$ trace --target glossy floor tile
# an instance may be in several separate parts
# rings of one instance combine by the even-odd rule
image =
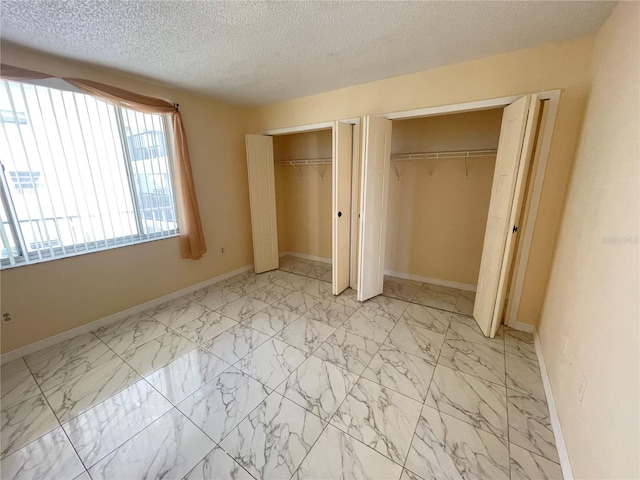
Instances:
[[[31,372],[27,369],[25,364],[25,368],[15,372],[11,375],[2,375],[0,381],[0,386],[1,398],[0,400],[1,410],[4,410],[16,404],[39,394],[40,390]]]
[[[194,479],[335,479],[428,480],[434,478],[562,478],[532,335],[502,326],[493,340],[484,337],[471,315],[475,295],[469,292],[386,276],[383,295],[358,303],[354,289],[331,295],[331,264],[289,256],[281,258],[281,269],[256,275],[248,271],[3,365],[0,374],[1,451],[2,478],[71,479],[76,480],[157,478]]]
[[[184,480],[253,480],[253,477],[242,467],[220,448],[216,447],[201,460],[184,478]]]
[[[284,309],[278,308],[271,305],[260,311],[254,314],[250,318],[243,322],[243,325],[254,329],[268,335],[274,335],[299,318],[299,315]]]
[[[411,301],[422,286],[422,282],[411,280],[400,279],[400,278],[386,276],[384,280],[383,289],[383,295],[387,297],[398,299],[406,301]]]
[[[187,338],[198,345],[205,343],[230,328],[238,324],[237,322],[216,312],[211,311],[207,311],[193,320],[177,328],[173,328],[175,332]]]
[[[275,336],[277,338],[308,353],[312,352],[318,348],[336,329],[336,328],[321,322],[301,316],[297,320],[293,322]]]
[[[262,402],[221,442],[220,446],[255,478],[268,479],[282,479],[291,477],[324,429],[325,424],[320,418],[278,394],[273,393]]]
[[[337,328],[313,353],[314,356],[318,357],[345,369],[359,376],[366,368],[369,363],[380,347],[380,344],[368,339],[352,333],[342,328]]]
[[[453,288],[429,284],[423,284],[412,300],[415,303],[422,305],[455,312],[460,290]]]
[[[423,327],[400,320],[393,328],[385,342],[385,344],[398,350],[418,356],[434,364],[436,363],[444,341],[444,334],[438,333]]]
[[[506,362],[506,383],[508,388],[525,393],[545,401],[546,399],[537,359],[514,354],[506,352],[505,356]]]
[[[371,361],[362,376],[379,384],[421,402],[425,400],[435,367],[426,360],[420,357],[406,353],[391,347],[383,346]]]
[[[324,420],[329,420],[340,406],[358,379],[357,375],[342,369],[333,364],[315,357],[311,356],[301,364],[299,368],[284,382],[278,387],[276,391]]]
[[[168,327],[154,319],[144,314],[141,314],[134,319],[127,320],[121,324],[115,325],[111,328],[102,329],[94,333],[110,348],[118,354],[122,354],[162,335],[170,332]]]
[[[173,332],[170,332],[154,339],[122,355],[123,360],[142,376],[148,375],[154,371],[159,369],[188,352],[197,348],[197,345],[186,338]]]
[[[369,380],[361,378],[353,388],[331,420],[331,424],[335,426],[399,464],[403,464],[406,458],[411,441],[411,436],[415,428],[421,411],[422,403],[409,398]]]
[[[62,425],[76,451],[86,467],[90,467],[151,424],[172,408],[171,404],[145,381],[142,380],[113,396]]]
[[[42,394],[39,394],[4,410],[0,414],[1,421],[0,426],[0,459],[24,447],[33,441],[57,427],[58,423],[53,412]]]
[[[214,338],[210,341],[202,345],[203,348],[229,363],[234,363],[248,354],[267,340],[270,336],[248,327],[243,324],[239,324],[228,329]]]
[[[511,480],[562,480],[563,477],[560,465],[511,443],[510,448],[510,460]]]
[[[452,368],[489,381],[503,385],[505,384],[505,362],[504,353],[498,349],[489,346],[462,340],[450,339],[445,341],[440,356],[439,363]]]
[[[305,359],[307,354],[303,351],[274,338],[270,338],[264,343],[234,365],[235,367],[247,375],[259,381],[273,390],[300,365]]]
[[[376,313],[360,308],[340,327],[348,332],[369,340],[379,343],[383,343],[397,322],[394,319],[385,314]]]
[[[1,463],[2,478],[6,480],[14,480],[27,478],[40,479],[57,479],[66,478],[73,479],[82,474],[85,470],[83,465],[61,427],[58,427],[5,458]]]
[[[216,442],[220,442],[228,434],[263,400],[267,397],[271,390],[253,378],[249,377],[237,370],[230,370],[221,374],[176,406],[183,413],[197,426]]]
[[[409,324],[423,327],[442,334],[446,333],[449,326],[451,315],[449,312],[416,304],[409,304],[400,318]]]
[[[60,422],[65,422],[140,380],[140,375],[120,359],[116,358],[68,381],[54,388],[44,392],[46,399]]]
[[[202,457],[214,447],[214,443],[198,428],[176,409],[172,409],[148,427],[119,447],[88,470],[92,480],[123,479],[170,478],[180,478],[186,474],[199,462]]]
[[[510,442],[557,463],[559,459],[555,443],[555,439],[546,402],[531,396],[508,389],[507,394],[508,399],[509,431],[509,438]]]
[[[211,381],[221,373],[230,368],[230,364],[202,349],[194,349],[160,369],[147,376],[146,380],[157,390],[175,405]]]
[[[504,386],[499,385],[450,368],[439,364],[436,368],[425,404],[471,424],[475,427],[494,434],[502,438],[507,439],[507,411],[506,392]]]
[[[465,422],[425,405],[422,410],[405,466],[409,470],[424,479],[459,478],[494,479],[509,479],[509,452],[506,440],[472,426]]]
[[[358,479],[381,480],[395,479],[399,478],[402,471],[402,467],[388,458],[355,439],[334,426],[328,425],[300,466],[294,477],[299,480],[334,479]]]
[[[117,354],[94,336],[93,340],[80,347],[69,352],[63,352],[35,365],[29,367],[36,381],[42,390],[48,390],[61,384],[76,376],[87,372],[109,361],[117,358]]]

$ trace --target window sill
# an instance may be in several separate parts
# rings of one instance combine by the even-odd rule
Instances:
[[[65,247],[65,249],[75,251],[62,256],[51,256],[49,252],[43,252],[48,255],[38,259],[37,254],[30,254],[37,257],[27,262],[25,261],[18,261],[14,264],[10,264],[8,259],[2,259],[2,263],[0,271],[5,271],[28,266],[73,258],[84,255],[140,245],[152,242],[175,238],[179,236],[179,232],[175,232],[167,235],[137,240],[133,242],[129,241],[126,242],[121,239],[112,240],[107,246],[96,246],[87,248],[83,245],[82,247],[78,246]]]

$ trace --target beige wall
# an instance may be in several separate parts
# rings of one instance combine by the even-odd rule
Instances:
[[[596,36],[592,73],[593,82],[569,190],[548,290],[539,327],[541,342],[572,466],[577,479],[640,479],[639,464],[639,387],[639,237],[640,81],[640,3],[622,2]],[[587,382],[587,389],[581,402],[577,392],[583,377]]]
[[[495,163],[495,156],[468,159],[469,177],[465,176],[464,158],[452,158],[398,162],[399,180],[393,168],[390,176],[385,270],[472,285],[477,283]],[[497,149],[502,116],[502,108],[482,111],[398,121],[393,121],[391,154],[419,152]]]
[[[67,61],[2,44],[2,62],[56,75],[86,78],[179,103],[186,128],[194,178],[208,251],[204,257],[197,261],[180,258],[178,240],[174,238],[162,240],[2,271],[2,312],[9,311],[15,320],[12,324],[2,326],[2,352],[6,352],[59,333],[252,263],[252,251],[244,139],[247,110],[223,104],[208,98],[173,89],[166,88],[131,77],[77,63]]]
[[[207,98],[168,88],[129,76],[4,45],[2,51],[3,62],[64,76],[79,76],[179,102],[187,129],[195,179],[209,251],[201,261],[179,259],[177,240],[171,239],[14,269],[2,272],[2,310],[11,311],[16,321],[2,330],[2,352],[8,351],[234,269],[252,262],[250,224],[243,133],[365,115],[455,103],[558,88],[563,90],[528,268],[519,320],[535,324],[538,318],[566,184],[588,89],[588,65],[594,39],[584,38],[574,41],[552,44],[348,88],[249,110],[223,104]]]
[[[299,166],[297,172],[292,166],[279,164],[280,160],[324,158],[332,158],[332,131],[329,129],[274,137],[274,149],[278,227],[279,251],[300,253],[330,259],[332,255],[332,229],[331,220],[332,198],[332,172],[331,165],[308,166]]]
[[[535,228],[534,237],[527,265],[523,296],[518,314],[518,321],[535,324],[539,317],[566,188],[589,88],[588,70],[594,38],[589,37],[567,42],[555,43],[403,76],[356,86],[258,108],[252,118],[252,131],[258,131],[382,113],[458,103],[554,89],[563,89]]]

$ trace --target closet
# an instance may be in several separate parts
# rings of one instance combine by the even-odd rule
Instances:
[[[477,289],[475,298],[469,297],[474,306],[464,313],[472,313],[484,334],[493,338],[501,321],[512,271],[511,267],[515,250],[517,226],[521,218],[534,146],[539,128],[540,101],[536,95],[526,95],[512,99],[501,108],[467,110],[455,109],[447,115],[445,106],[432,115],[400,114],[363,118],[362,169],[358,250],[358,300],[363,301],[383,292],[385,270],[392,275],[440,285],[453,285],[465,290]]]
[[[387,275],[456,288],[465,291],[475,291],[478,277],[502,116],[502,108],[481,111],[392,121],[391,157],[387,217],[387,237],[385,253],[385,271]]]
[[[349,286],[350,266],[352,137],[354,127],[349,123],[336,122],[327,128],[296,129],[292,132],[285,131],[270,135],[246,135],[247,153],[255,271],[259,273],[279,268],[280,257],[284,256],[322,262],[327,264],[326,272],[323,268],[315,269],[314,277],[331,282],[333,293],[338,294]]]

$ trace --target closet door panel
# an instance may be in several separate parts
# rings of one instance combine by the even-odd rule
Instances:
[[[524,201],[525,187],[527,183],[535,144],[540,112],[540,103],[537,96],[533,94],[529,110],[523,142],[520,164],[518,171],[511,210],[508,225],[517,226],[516,231],[507,232],[506,241],[500,273],[498,288],[492,320],[490,336],[494,337],[499,327],[503,315],[508,285],[512,270],[512,266],[516,243],[516,235],[520,235],[520,227],[518,223],[520,219]]]
[[[246,144],[252,228],[254,259],[254,266],[256,273],[260,273],[279,268],[275,186],[273,148],[273,137],[267,136],[246,134]]]
[[[485,235],[473,315],[485,336],[495,336],[499,324],[494,325],[495,311],[499,307],[498,300],[499,287],[505,276],[503,270],[508,236],[512,234],[512,212],[516,187],[525,163],[522,159],[523,155],[523,143],[527,129],[527,122],[531,97],[525,96],[505,108],[501,128]]]
[[[336,122],[333,128],[333,173],[332,178],[333,182],[332,209],[332,260],[333,282],[332,289],[334,295],[338,295],[349,286],[350,276],[351,190],[352,148],[353,127],[349,124]]]
[[[364,129],[363,148],[361,213],[359,247],[359,275],[357,300],[363,301],[382,293],[384,278],[384,262],[389,178],[392,122],[386,119],[374,117],[365,117],[363,124]]]

